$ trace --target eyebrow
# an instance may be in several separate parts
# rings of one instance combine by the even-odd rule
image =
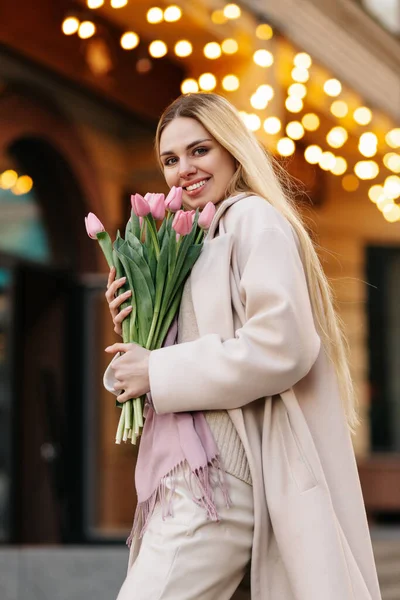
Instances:
[[[197,145],[200,143],[207,141],[212,141],[212,139],[208,138],[203,138],[205,139],[200,139],[193,142],[192,142],[186,146],[186,150],[188,150]],[[172,151],[166,151],[160,154],[160,156],[162,156],[174,154],[174,151],[170,150]]]

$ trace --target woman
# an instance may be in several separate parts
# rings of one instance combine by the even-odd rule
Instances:
[[[157,500],[142,539],[134,538],[128,574],[117,599],[225,600],[232,597],[251,560],[251,599],[256,600],[380,600],[380,594],[350,433],[357,423],[352,384],[347,363],[344,340],[331,302],[331,293],[311,241],[292,202],[286,197],[272,167],[271,160],[227,100],[214,94],[196,94],[179,97],[161,116],[156,136],[156,152],[168,186],[183,186],[184,207],[201,210],[210,200],[218,207],[202,251],[186,284],[180,312],[178,344],[150,352],[134,344],[114,344],[108,351],[125,353],[112,363],[113,386],[121,401],[150,392],[156,416],[178,414],[206,415],[207,432],[213,435],[224,470],[230,499],[229,509],[221,492],[225,485],[210,481],[219,522],[210,519],[203,507],[193,501],[185,464],[169,486],[173,493],[173,515],[164,517]],[[111,271],[106,295],[118,334],[127,311],[117,312],[123,297],[114,298],[120,284]]]

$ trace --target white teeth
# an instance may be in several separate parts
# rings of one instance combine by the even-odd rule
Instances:
[[[208,180],[203,180],[197,183],[192,185],[185,188],[187,191],[191,191],[203,186],[207,181]]]

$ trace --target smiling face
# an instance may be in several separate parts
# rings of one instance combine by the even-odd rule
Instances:
[[[187,117],[175,117],[164,129],[160,138],[160,159],[163,166],[164,176],[169,187],[175,186],[183,188],[183,200],[184,206],[190,209],[202,208],[210,201],[215,204],[224,198],[225,191],[228,184],[235,172],[235,161],[231,154],[211,136],[209,132],[195,119]]]

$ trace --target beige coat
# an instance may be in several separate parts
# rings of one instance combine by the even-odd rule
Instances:
[[[154,351],[150,355],[150,380],[153,402],[158,413],[227,408],[245,447],[253,479],[255,523],[251,573],[252,600],[381,600],[355,458],[339,396],[335,372],[325,354],[315,329],[304,272],[295,235],[287,221],[261,197],[240,195],[226,200],[219,207],[200,256],[191,273],[193,302],[200,335],[198,340]]]

